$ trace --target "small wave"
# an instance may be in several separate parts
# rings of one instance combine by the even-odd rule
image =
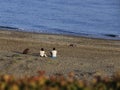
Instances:
[[[15,30],[19,30],[19,28],[6,26],[0,26],[0,29],[10,29]]]
[[[73,35],[79,36],[83,35],[88,36],[88,34],[82,33],[83,32],[79,33],[72,31],[64,29],[51,27],[46,26],[42,25],[34,25],[33,27],[39,28],[43,30],[44,32],[45,34],[45,32],[48,33],[60,34],[64,34]],[[41,30],[38,31],[41,32]]]
[[[113,34],[103,34],[106,36],[114,38],[119,37],[119,35]]]

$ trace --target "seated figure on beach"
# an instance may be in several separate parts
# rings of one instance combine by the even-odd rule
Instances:
[[[55,58],[56,56],[57,58],[57,51],[54,47],[53,50],[51,52],[51,57]]]
[[[40,53],[40,57],[47,57],[47,56],[43,48],[41,48]]]

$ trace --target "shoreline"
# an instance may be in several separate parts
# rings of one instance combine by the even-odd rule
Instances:
[[[77,34],[79,33],[75,34],[74,33],[72,34],[63,33],[65,34],[61,33],[63,34],[54,33],[44,32],[37,32],[24,30],[17,28],[12,27],[8,27],[0,26],[0,30],[1,30],[5,31],[3,30],[8,31],[21,32],[25,33],[29,33],[40,34],[53,35],[60,35],[74,37],[79,37],[83,38],[81,37],[86,38],[96,39],[105,40],[120,40],[120,36],[113,34],[89,34],[81,33]]]
[[[83,37],[69,36],[64,35],[44,34],[34,33],[13,31],[7,30],[1,30],[0,28],[0,70],[1,74],[11,74],[17,77],[21,77],[25,75],[32,76],[32,75],[36,75],[36,72],[40,70],[45,70],[47,75],[50,75],[60,73],[64,75],[72,71],[75,72],[76,77],[83,78],[86,76],[86,78],[90,78],[99,71],[103,76],[108,75],[108,76],[112,75],[115,72],[120,70],[120,41],[118,40],[95,39]],[[50,57],[45,58],[41,58],[39,55],[39,51],[41,47],[45,48],[45,52],[46,51],[48,56],[51,54],[49,53],[54,46],[58,51],[58,57],[54,60]],[[26,55],[22,54],[22,53],[25,48],[29,48],[30,52]],[[70,44],[73,44],[73,47],[70,46]]]

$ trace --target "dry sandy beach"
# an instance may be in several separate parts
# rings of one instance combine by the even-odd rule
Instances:
[[[67,36],[60,35],[40,34],[35,33],[21,32],[4,30],[0,30],[0,74],[9,74],[13,75],[17,77],[22,77],[26,75],[30,76],[38,74],[36,72],[40,70],[45,70],[47,75],[58,74],[58,73],[66,75],[71,71],[75,72],[76,77],[80,78],[85,77],[90,77],[95,74],[99,72],[103,75],[111,75],[115,72],[120,70],[120,41],[114,40],[109,40],[95,39],[79,37]],[[41,58],[39,55],[39,50],[43,47],[47,53],[47,55],[50,55],[50,52],[54,46],[56,48],[58,52],[58,56],[55,60],[50,57],[45,57]],[[30,52],[26,55],[22,54],[22,53],[25,48],[29,48]],[[68,45],[73,44],[75,45],[72,47]]]

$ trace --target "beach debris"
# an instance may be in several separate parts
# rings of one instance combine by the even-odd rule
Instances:
[[[73,44],[69,44],[70,47],[75,47],[77,45]]]
[[[28,54],[29,50],[29,48],[27,48],[23,50],[23,54]]]

